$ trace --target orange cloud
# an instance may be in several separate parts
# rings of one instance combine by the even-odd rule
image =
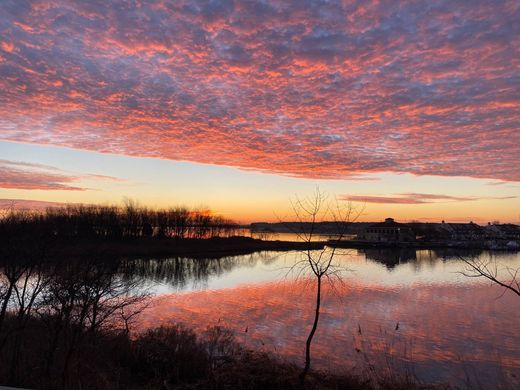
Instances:
[[[472,2],[437,1],[434,5],[413,2],[380,2],[258,1],[239,2],[228,0],[144,4],[135,9],[118,0],[110,2],[55,1],[3,2],[0,6],[0,34],[5,40],[0,47],[0,139],[62,146],[111,153],[224,165],[307,178],[345,178],[377,172],[406,172],[418,175],[465,176],[520,182],[517,160],[520,153],[520,111],[518,65],[520,5],[516,1]]]
[[[14,45],[12,43],[6,42],[2,42],[1,41],[0,46],[2,49],[4,51],[8,53],[12,53],[14,49]]]

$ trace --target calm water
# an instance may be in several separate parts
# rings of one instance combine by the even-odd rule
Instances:
[[[462,387],[477,383],[486,388],[495,388],[499,383],[514,388],[520,387],[520,298],[480,279],[463,276],[465,265],[451,254],[432,251],[350,250],[335,257],[340,274],[324,287],[321,317],[313,344],[312,363],[314,367],[342,371],[355,369],[361,372],[368,370],[397,370],[414,374],[418,379],[430,382],[449,382]],[[249,348],[272,352],[289,361],[303,364],[304,342],[312,324],[315,299],[315,282],[302,267],[290,268],[302,259],[299,252],[265,252],[252,255],[203,260],[179,259],[134,261],[127,271],[133,277],[139,276],[156,295],[152,307],[143,314],[138,325],[141,330],[177,321],[200,330],[213,325],[221,325],[234,330],[239,340]],[[520,268],[520,255],[516,253],[494,253],[484,252],[479,255],[482,259],[491,258],[503,266]]]

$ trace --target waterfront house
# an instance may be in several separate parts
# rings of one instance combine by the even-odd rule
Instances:
[[[495,239],[510,240],[516,241],[520,240],[520,226],[513,224],[493,224],[489,223],[485,228],[486,236],[491,239]]]
[[[399,223],[392,218],[386,218],[384,222],[370,225],[363,230],[358,239],[374,242],[408,242],[415,241],[415,235],[412,229],[405,224]]]
[[[443,221],[439,228],[445,231],[449,237],[450,241],[471,241],[482,240],[485,236],[485,231],[483,227],[476,224],[472,222],[468,223],[446,223]]]

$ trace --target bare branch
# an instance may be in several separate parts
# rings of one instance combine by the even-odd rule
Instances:
[[[460,256],[457,257],[468,266],[467,270],[462,272],[463,275],[469,277],[482,277],[502,287],[507,291],[510,291],[519,296],[520,296],[520,281],[516,278],[520,269],[512,269],[509,267],[503,268],[508,272],[511,279],[509,282],[501,280],[499,280],[499,274],[501,270],[497,261],[491,259],[487,261],[473,258],[467,258]]]

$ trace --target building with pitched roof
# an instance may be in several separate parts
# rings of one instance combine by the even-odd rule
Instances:
[[[386,218],[384,222],[370,225],[359,235],[358,239],[374,242],[408,242],[415,241],[415,234],[411,228],[405,224],[399,223],[392,218]]]

